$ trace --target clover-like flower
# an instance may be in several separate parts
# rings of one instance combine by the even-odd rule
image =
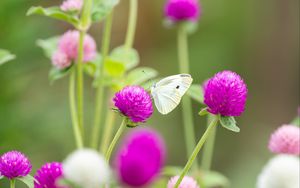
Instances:
[[[158,133],[153,130],[144,128],[137,128],[127,135],[127,136],[124,140],[122,145],[117,152],[116,157],[115,163],[120,182],[126,185],[133,187],[141,187],[145,186],[149,184],[156,178],[160,171],[164,163],[166,154],[164,141]]]
[[[213,77],[207,81],[205,85],[204,92],[204,102],[208,107],[208,111],[214,114],[219,114],[223,116],[240,116],[243,112],[245,110],[245,106],[247,97],[247,87],[243,80],[237,73],[230,71],[223,71],[218,73]]]
[[[123,115],[128,117],[132,122],[136,123],[140,122],[144,122],[152,115],[153,111],[153,109],[151,97],[147,91],[141,87],[137,86],[128,86],[126,87],[125,87],[120,91],[116,93],[114,98],[113,99],[115,105],[120,111]]]
[[[271,136],[268,147],[271,152],[279,154],[286,154],[299,155],[300,153],[300,128],[293,125],[283,125],[277,129]]]
[[[200,188],[200,187],[197,183],[192,177],[186,176],[182,179],[182,181],[179,186],[179,188]],[[167,188],[174,188],[178,179],[179,179],[179,176],[175,176],[170,179],[168,183]]]
[[[258,178],[257,183],[257,188],[298,188],[300,187],[299,180],[300,169],[299,168],[300,163],[299,162],[299,158],[289,155],[277,155],[269,161],[262,171]]]
[[[200,6],[198,0],[167,0],[164,12],[165,12],[165,16],[170,20],[174,22],[183,21],[191,21],[196,22],[199,18],[200,13],[201,11]]]
[[[83,4],[83,0],[66,0],[61,4],[60,8],[64,11],[68,11],[66,12],[70,11],[71,12],[76,11],[80,11],[82,8]]]
[[[62,178],[63,174],[62,164],[58,162],[54,162],[50,163],[47,163],[43,165],[40,169],[38,169],[34,177],[36,181],[34,183],[34,188],[64,188],[61,186],[57,185],[57,181],[61,178]]]
[[[102,186],[109,181],[110,177],[110,172],[109,167],[103,156],[96,151],[91,149],[80,149],[75,151],[68,156],[63,163],[64,177],[68,180],[84,188],[98,188]]]
[[[32,168],[32,166],[30,162],[26,156],[22,153],[18,151],[9,151],[1,156],[0,161],[0,174],[10,179],[27,176],[30,172]]]

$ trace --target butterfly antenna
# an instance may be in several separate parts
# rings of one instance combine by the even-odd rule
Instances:
[[[154,81],[151,77],[148,82],[151,82],[151,86],[146,89],[148,91],[150,91],[150,88],[154,85]],[[141,71],[148,76],[150,76],[145,72],[147,71],[143,70]]]

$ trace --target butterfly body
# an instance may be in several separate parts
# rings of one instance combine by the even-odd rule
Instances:
[[[167,114],[176,108],[176,106],[180,103],[182,96],[183,96],[190,86],[193,80],[190,74],[179,74],[167,77],[161,80],[155,84],[151,87],[151,94],[153,98],[155,105],[160,113],[163,114]]]

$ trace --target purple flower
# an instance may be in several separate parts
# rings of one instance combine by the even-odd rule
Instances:
[[[224,71],[217,73],[213,78],[209,79],[204,89],[204,102],[208,107],[208,111],[214,114],[219,114],[223,116],[240,116],[245,109],[245,105],[247,96],[247,87],[243,80],[237,73],[230,71]]]
[[[32,166],[30,162],[26,156],[22,153],[17,151],[11,151],[2,155],[0,159],[0,171],[2,175],[10,179],[14,179],[13,178],[26,176],[30,173]]]
[[[126,116],[132,121],[136,123],[140,122],[144,122],[151,116],[153,112],[153,108],[152,104],[151,97],[147,91],[141,87],[137,86],[128,86],[126,87],[125,87],[120,91],[116,93],[114,98],[113,99],[114,102],[116,107],[120,110],[122,114]]]
[[[36,180],[36,182],[34,182],[34,188],[64,188],[61,186],[56,185],[56,181],[63,176],[63,173],[62,164],[57,162],[53,162],[51,163],[47,163],[42,166],[36,173],[34,177]]]
[[[279,154],[286,154],[299,155],[300,153],[300,128],[293,125],[284,125],[280,127],[271,135],[271,136],[268,147],[271,152]]]
[[[70,66],[72,62],[71,61],[66,54],[60,51],[56,51],[53,55],[52,58],[52,64],[59,69],[63,69],[68,67]]]
[[[172,21],[176,22],[181,21],[191,21],[196,22],[198,19],[201,11],[200,8],[198,1],[199,0],[167,0],[164,12],[165,12],[165,16]]]
[[[127,135],[122,145],[117,152],[115,163],[117,172],[120,180],[123,184],[128,185],[132,187],[142,187],[146,185],[151,183],[159,173],[164,163],[166,154],[165,149],[165,145],[163,140],[158,133],[153,130],[148,129],[144,128],[137,128]]]

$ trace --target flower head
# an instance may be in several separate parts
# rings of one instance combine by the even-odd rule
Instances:
[[[69,67],[71,65],[71,61],[67,56],[66,54],[60,51],[57,51],[53,54],[52,59],[52,64],[59,69],[63,69]]]
[[[300,153],[300,128],[292,125],[284,125],[280,127],[271,135],[271,136],[268,147],[271,152],[275,153],[299,155]]]
[[[81,10],[83,5],[83,1],[81,0],[65,0],[60,7],[63,11],[79,11]]]
[[[185,176],[179,186],[179,188],[200,188],[200,187],[197,183],[192,177],[186,176]],[[168,183],[167,188],[174,188],[178,179],[179,179],[179,176],[175,176],[170,179]]]
[[[127,135],[122,145],[117,152],[115,162],[116,168],[120,181],[124,184],[128,185],[132,187],[141,187],[152,182],[160,171],[164,163],[165,159],[165,146],[164,142],[158,133],[152,130],[144,128],[137,128]]]
[[[70,181],[84,188],[100,188],[103,184],[107,183],[109,179],[110,173],[109,167],[105,160],[103,156],[100,155],[97,151],[90,149],[80,149],[75,151],[68,156],[63,163],[64,177]]]
[[[69,60],[77,60],[79,41],[79,31],[73,30],[69,30],[61,36],[60,40],[59,38],[58,50],[63,53],[66,54]],[[83,47],[84,49],[84,62],[87,62],[93,60],[96,56],[96,44],[93,38],[89,35],[85,35]]]
[[[62,164],[57,162],[53,162],[51,163],[47,163],[42,166],[36,173],[34,177],[36,181],[34,183],[34,188],[46,188],[44,187],[51,188],[61,188],[63,187],[59,186],[56,184],[57,180],[63,176],[63,173]]]
[[[26,176],[30,173],[32,166],[30,162],[26,156],[22,153],[17,151],[11,151],[2,155],[0,159],[0,171],[2,175],[10,179],[14,179],[13,178]]]
[[[140,122],[144,122],[151,116],[153,112],[153,108],[152,104],[151,97],[142,87],[136,86],[127,86],[120,91],[116,93],[114,98],[113,99],[114,102],[116,107],[120,110],[122,114],[126,116],[136,123]]]
[[[204,90],[204,102],[208,107],[208,111],[214,114],[219,114],[223,116],[240,116],[244,110],[247,96],[247,87],[243,80],[237,73],[230,71],[223,71],[218,73],[213,77],[207,81]]]
[[[299,176],[300,172],[299,167],[300,163],[299,162],[299,158],[295,157],[296,156],[284,155],[277,155],[269,161],[262,171],[258,178],[257,184],[257,188],[299,188]]]
[[[199,0],[167,0],[164,12],[165,12],[165,16],[172,21],[176,22],[181,21],[191,21],[196,22],[198,19],[201,11],[200,8],[198,1]]]

